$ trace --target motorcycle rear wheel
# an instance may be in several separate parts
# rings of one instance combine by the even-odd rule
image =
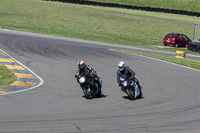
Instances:
[[[97,97],[101,97],[102,95],[102,91],[100,89],[96,95]]]
[[[143,96],[141,88],[139,88],[140,90],[140,96],[139,94],[138,98],[142,98]]]

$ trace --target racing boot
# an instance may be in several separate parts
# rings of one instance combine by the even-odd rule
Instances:
[[[101,91],[102,85],[102,80],[100,80],[99,77],[97,81],[96,81],[98,85],[99,86],[97,95],[95,96],[100,97],[102,96],[102,89]]]
[[[96,81],[99,87],[100,90],[102,87],[102,80],[100,80],[100,76],[99,78],[95,73],[94,75],[95,81]]]
[[[140,84],[139,83],[139,79],[138,81],[135,77],[134,82],[137,83],[138,87],[139,85],[140,90],[142,90],[142,88]]]
[[[139,94],[138,98],[142,98],[143,94],[142,93],[142,87],[139,83],[139,79],[138,81],[135,77],[135,81],[134,79],[135,83],[137,83],[138,86],[140,91],[140,96]]]

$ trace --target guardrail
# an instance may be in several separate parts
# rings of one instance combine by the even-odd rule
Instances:
[[[199,52],[200,54],[200,41],[191,41],[193,42],[188,42],[187,46],[187,50],[190,50],[195,52]]]
[[[192,16],[200,17],[200,12],[195,12],[180,10],[167,9],[161,8],[146,7],[138,6],[126,5],[114,3],[110,3],[98,2],[93,1],[81,0],[43,0],[46,1],[56,1],[63,2],[72,3],[79,4],[92,5],[99,6],[112,7],[125,8],[129,9],[142,10],[148,11],[161,12],[167,13],[178,14]]]

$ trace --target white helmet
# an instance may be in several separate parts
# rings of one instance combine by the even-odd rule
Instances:
[[[78,67],[81,69],[83,69],[85,65],[84,61],[80,60],[78,63]]]
[[[118,64],[118,66],[121,72],[122,71],[123,71],[125,67],[125,65],[124,61],[120,61]]]

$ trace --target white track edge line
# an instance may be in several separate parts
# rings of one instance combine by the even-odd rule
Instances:
[[[17,93],[30,90],[36,88],[40,86],[44,83],[44,80],[40,77],[27,67],[12,57],[4,51],[1,49],[0,48],[1,51],[12,59],[19,64],[25,68],[40,80],[40,82],[35,86],[31,87],[27,89],[17,91],[6,93],[4,93],[0,94],[1,95],[5,95],[10,94]]]
[[[184,68],[190,69],[193,70],[200,72],[200,70],[192,68],[185,66],[179,64],[173,63],[166,61],[154,58],[145,56],[143,55],[139,55],[134,53],[130,53],[121,51],[117,51],[114,49],[109,49],[113,51],[120,52],[130,54],[131,54],[143,57],[155,60],[162,62],[163,62],[175,65],[180,66]]]

